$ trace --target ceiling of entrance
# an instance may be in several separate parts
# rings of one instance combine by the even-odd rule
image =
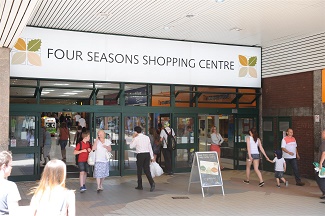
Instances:
[[[167,0],[46,0],[38,1],[33,12],[19,13],[20,5],[16,2],[21,2],[21,5],[28,1],[9,1],[1,0],[0,11],[0,39],[5,37],[20,33],[14,25],[15,21],[22,21],[22,17],[29,17],[27,24],[29,26],[87,32],[157,38],[215,43],[234,44],[265,47],[316,34],[325,31],[325,23],[324,18],[325,0],[223,0]],[[1,40],[0,47],[9,46]]]

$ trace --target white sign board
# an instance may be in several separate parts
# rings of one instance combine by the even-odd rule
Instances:
[[[246,87],[261,88],[261,48],[255,47],[236,46],[166,40],[87,33],[26,27],[11,52],[11,62],[10,73],[11,77],[17,77],[84,80],[97,81],[150,83],[219,86]]]
[[[195,155],[192,166],[189,183],[188,190],[189,191],[191,183],[196,183],[200,182],[203,197],[205,196],[204,189],[205,188],[220,186],[222,188],[222,192],[224,196],[224,192],[223,183],[220,166],[218,159],[217,152],[211,151],[207,152],[196,152]]]

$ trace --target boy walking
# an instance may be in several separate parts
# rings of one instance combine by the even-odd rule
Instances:
[[[274,153],[275,157],[272,162],[272,160],[268,159],[269,162],[274,163],[275,163],[275,176],[277,184],[277,187],[280,188],[280,178],[285,184],[285,186],[288,186],[288,181],[283,177],[284,173],[286,170],[286,163],[283,157],[282,156],[282,151],[280,150],[275,150]]]
[[[89,153],[91,150],[91,146],[89,142],[90,138],[90,136],[89,132],[83,132],[82,135],[83,140],[78,143],[77,144],[75,148],[74,153],[76,155],[78,155],[78,165],[80,173],[79,179],[80,183],[80,191],[81,193],[87,190],[85,184],[88,171],[88,166],[87,162]]]

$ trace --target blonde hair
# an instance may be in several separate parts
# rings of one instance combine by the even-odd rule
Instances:
[[[97,134],[101,133],[100,132],[104,134],[105,135],[106,134],[104,130],[100,129],[101,130],[98,130]]]
[[[1,151],[0,154],[0,167],[5,164],[7,167],[9,163],[11,160],[12,162],[12,156],[11,152],[5,151]]]
[[[50,189],[51,191],[54,187],[59,186],[65,188],[66,172],[66,164],[62,161],[57,159],[53,159],[47,163],[42,174],[42,176],[38,187],[34,188],[33,192],[34,192],[35,195],[39,193],[43,194],[46,190]]]

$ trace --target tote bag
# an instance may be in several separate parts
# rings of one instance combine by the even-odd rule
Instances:
[[[88,158],[88,160],[87,161],[90,166],[94,166],[95,162],[95,156],[96,158],[95,150],[93,150],[89,153]]]

